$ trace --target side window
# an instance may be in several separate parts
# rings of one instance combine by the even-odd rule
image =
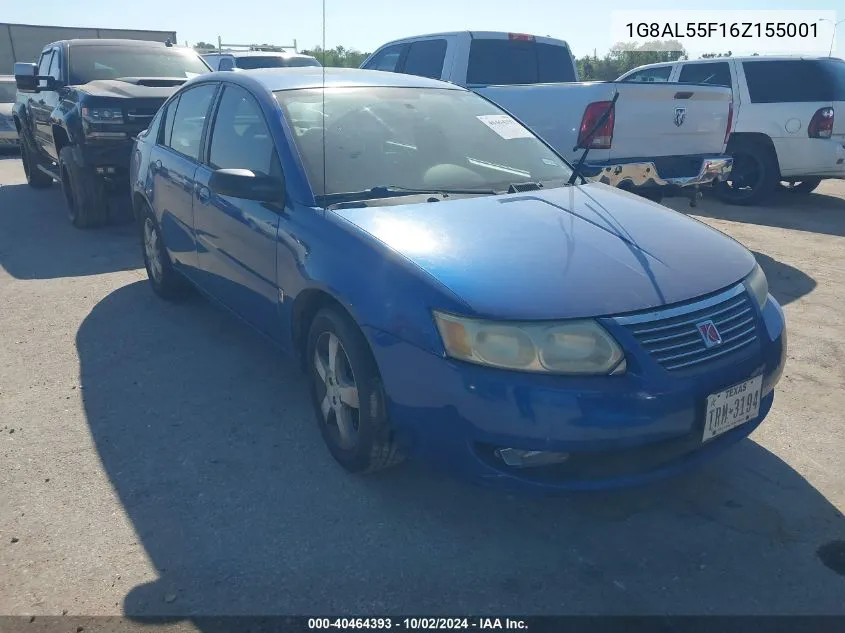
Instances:
[[[232,70],[235,66],[234,62],[234,58],[230,57],[222,57],[219,61],[219,65],[217,70],[222,71],[227,71]]]
[[[682,68],[678,81],[681,83],[691,83],[717,85],[728,87],[732,86],[729,64],[726,62],[715,62],[713,63],[685,64]]]
[[[245,90],[237,86],[227,85],[220,100],[211,134],[209,158],[209,164],[214,169],[247,169],[261,175],[280,175],[281,171],[273,140],[264,116],[255,99]]]
[[[177,107],[178,107],[179,97],[177,97],[163,108],[163,123],[159,129],[157,140],[157,144],[169,147],[171,138],[173,125],[173,121]]]
[[[366,69],[386,71],[391,72],[395,72],[399,61],[406,46],[405,44],[396,44],[398,45],[389,46],[380,52],[369,62],[365,66]]]
[[[658,67],[644,69],[633,73],[624,79],[625,82],[667,82],[671,76],[672,66],[660,66]]]
[[[437,79],[441,79],[448,42],[444,39],[434,39],[410,43],[404,67],[402,73]]]
[[[38,71],[38,75],[44,77],[49,76],[49,71],[53,55],[53,51],[49,50],[42,54],[39,64]],[[39,87],[46,87],[46,80],[39,80]]]
[[[57,80],[61,79],[60,59],[60,55],[58,51],[54,51],[48,73],[49,76]]]
[[[217,84],[206,84],[190,89],[182,93],[176,106],[169,136],[163,144],[191,159],[198,160],[204,127],[210,105],[216,91]]]

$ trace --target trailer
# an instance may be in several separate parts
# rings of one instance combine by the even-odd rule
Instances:
[[[144,40],[177,43],[176,31],[171,31],[70,27],[46,25],[36,25],[5,23],[0,23],[0,74],[12,74],[15,62],[37,62],[44,46],[55,41],[71,39],[125,39]]]

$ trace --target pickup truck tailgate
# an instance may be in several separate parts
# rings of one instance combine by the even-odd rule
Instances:
[[[609,158],[630,157],[645,148],[650,148],[648,154],[654,156],[672,156],[707,153],[718,154],[723,153],[732,97],[731,89],[725,87],[667,83],[613,83],[620,93],[617,104],[613,137]]]
[[[573,158],[580,153],[573,150],[585,109],[591,102],[610,101],[617,89],[620,93],[616,105],[611,149],[591,150],[590,160],[606,160],[688,155],[723,154],[732,96],[730,88],[711,86],[668,83],[583,82],[546,84],[478,87],[474,90],[508,111],[568,158]]]

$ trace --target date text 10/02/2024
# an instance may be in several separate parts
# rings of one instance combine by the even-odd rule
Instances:
[[[385,618],[309,618],[307,624],[309,630],[365,630],[369,629],[382,630],[398,629],[405,630],[528,630],[527,623],[521,619],[490,617],[471,618],[409,617],[399,619]]]
[[[818,34],[818,24],[805,22],[738,22],[734,23],[718,22],[707,22],[669,23],[647,22],[637,23],[631,22],[624,25],[630,37],[671,38],[675,39],[716,37],[730,38],[816,38]]]

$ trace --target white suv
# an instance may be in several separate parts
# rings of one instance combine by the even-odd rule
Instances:
[[[730,178],[716,190],[725,201],[737,204],[755,204],[761,202],[781,184],[794,193],[810,193],[825,178],[845,178],[845,61],[834,58],[755,56],[732,58],[716,58],[640,66],[620,76],[619,81],[671,82],[720,85],[732,88],[734,104],[734,121],[727,152],[735,158]]]

